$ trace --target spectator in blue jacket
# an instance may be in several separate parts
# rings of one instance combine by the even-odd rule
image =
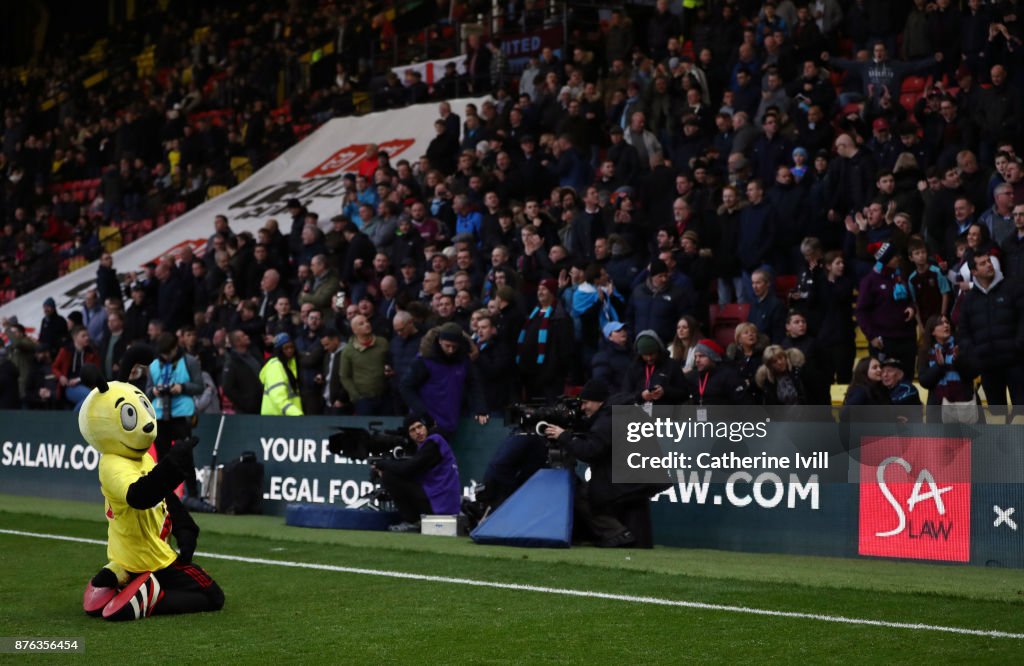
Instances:
[[[467,195],[460,194],[454,197],[452,205],[453,210],[456,215],[456,236],[463,234],[471,234],[476,242],[479,242],[482,222],[482,218],[481,214],[470,206]]]

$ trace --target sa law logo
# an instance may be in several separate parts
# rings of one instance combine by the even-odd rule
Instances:
[[[971,441],[966,439],[927,437],[880,437],[864,439],[861,449],[860,475],[859,536],[858,551],[861,555],[915,559],[967,562],[970,558]]]
[[[365,143],[359,143],[347,146],[336,151],[325,160],[302,176],[304,178],[310,178],[327,175],[355,168],[362,159],[369,144]],[[378,144],[378,150],[387,152],[389,157],[393,159],[415,143],[415,139],[395,139]]]

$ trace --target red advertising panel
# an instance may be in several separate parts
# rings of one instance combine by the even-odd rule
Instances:
[[[861,446],[859,509],[859,555],[915,559],[968,562],[970,558],[971,441],[967,439],[934,437],[879,437],[864,439]]]

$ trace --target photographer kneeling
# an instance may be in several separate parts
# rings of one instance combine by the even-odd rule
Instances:
[[[545,437],[555,441],[569,455],[589,464],[591,471],[590,482],[577,479],[575,498],[575,514],[591,530],[599,547],[652,547],[649,498],[661,489],[652,484],[621,484],[612,482],[612,409],[608,403],[609,393],[607,385],[601,380],[592,380],[583,387],[579,396],[584,414],[589,418],[589,430],[575,434],[556,425],[547,425],[544,430]]]
[[[388,528],[394,532],[412,532],[420,530],[420,516],[424,514],[455,515],[460,512],[461,492],[457,463],[448,443],[440,434],[427,430],[432,423],[427,416],[409,415],[403,423],[409,438],[416,446],[416,451],[409,457],[377,460],[371,469],[379,476],[381,484],[391,496],[403,522]]]

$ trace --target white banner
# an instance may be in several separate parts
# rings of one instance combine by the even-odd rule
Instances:
[[[456,69],[459,74],[465,74],[467,55],[460,55],[455,57],[446,59],[438,59],[392,68],[392,71],[398,76],[400,81],[405,85],[405,81],[404,76],[407,71],[416,71],[421,74],[423,82],[429,86],[440,80],[444,77],[445,68],[448,62],[452,62],[456,64]]]
[[[181,246],[190,245],[200,255],[205,248],[206,240],[214,231],[213,220],[218,213],[227,217],[234,232],[250,231],[255,235],[268,218],[277,218],[281,231],[287,235],[292,223],[285,204],[288,199],[297,198],[324,221],[341,212],[340,200],[344,192],[343,174],[356,170],[368,144],[375,143],[390,154],[392,164],[402,157],[414,163],[424,154],[435,133],[433,124],[437,117],[435,104],[423,104],[397,110],[332,120],[236,187],[192,210],[114,253],[114,267],[118,273],[139,272],[149,262],[158,260]],[[29,331],[35,331],[42,317],[42,303],[48,296],[55,299],[59,313],[65,315],[80,307],[85,292],[95,285],[97,261],[16,299],[0,308],[0,318],[16,317]],[[467,103],[480,103],[482,99],[451,100],[452,111],[464,117]]]

